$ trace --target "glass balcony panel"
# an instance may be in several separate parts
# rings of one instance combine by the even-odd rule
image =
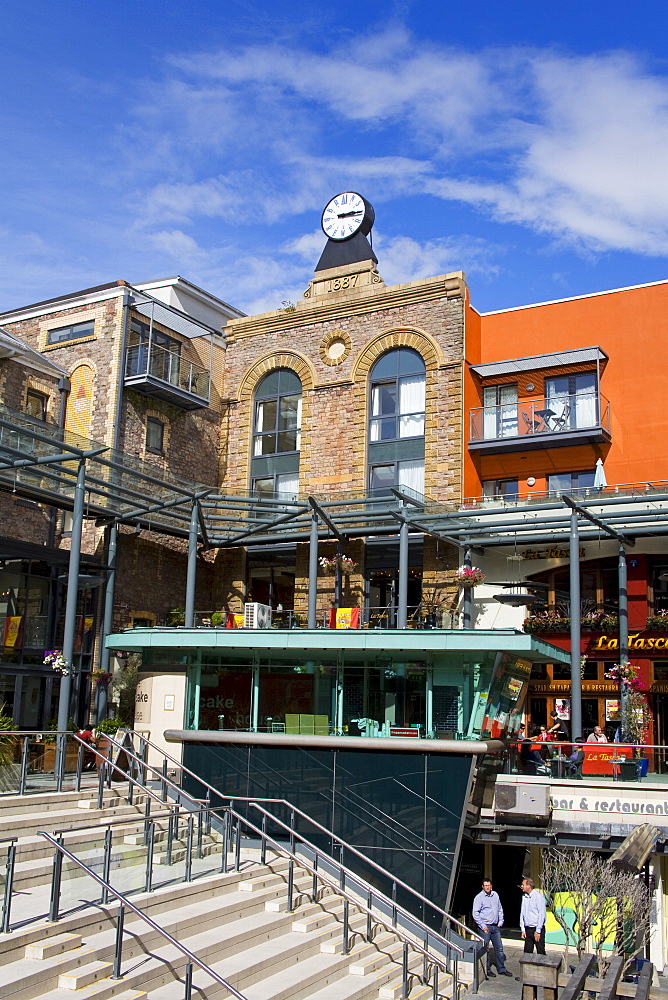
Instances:
[[[550,396],[540,398],[477,408],[470,411],[470,438],[472,442],[518,437],[554,435],[602,427],[608,432],[610,428],[610,402],[588,387],[573,393],[560,393],[559,379],[553,379]]]

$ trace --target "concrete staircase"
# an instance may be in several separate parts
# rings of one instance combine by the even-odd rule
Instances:
[[[377,925],[372,943],[365,940],[366,916],[350,906],[350,953],[343,955],[343,899],[328,887],[321,887],[316,903],[311,900],[312,876],[303,869],[294,868],[294,912],[287,912],[288,861],[274,856],[263,866],[256,850],[245,850],[239,872],[203,874],[190,882],[165,885],[148,894],[134,892],[129,898],[146,915],[250,1000],[399,1000],[402,987],[402,944],[397,936]],[[182,1000],[187,959],[173,944],[130,911],[126,909],[121,979],[112,979],[118,906],[115,900],[108,907],[98,903],[66,913],[56,924],[39,918],[0,937],[0,957],[3,1000],[109,1000]],[[102,827],[113,817],[137,822],[137,830],[124,834],[123,866],[130,871],[135,863],[132,851],[142,849],[143,803],[129,806],[111,792],[101,811],[91,807],[89,796],[50,793],[33,797],[0,799],[0,823],[7,837],[12,811],[16,810],[12,835],[20,835],[15,889],[19,895],[28,888],[47,901],[54,849],[36,831],[81,827],[82,815],[90,824],[88,851],[92,841],[99,845]],[[202,998],[225,997],[228,991],[195,966],[192,995]],[[433,991],[418,980],[424,961],[418,952],[410,950],[411,1000],[432,997]],[[99,899],[99,887],[83,872],[77,880],[80,898]],[[452,978],[442,973],[439,979],[439,996],[452,996]],[[204,850],[221,852],[214,834],[204,844]],[[80,849],[70,848],[83,859],[87,839],[76,833]],[[111,884],[118,885],[112,871]]]

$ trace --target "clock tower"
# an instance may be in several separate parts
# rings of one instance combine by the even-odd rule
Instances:
[[[382,284],[382,280],[376,270],[377,258],[368,239],[375,219],[374,207],[358,192],[345,191],[335,196],[328,203],[322,213],[321,226],[328,239],[315,269],[315,277],[304,294],[304,298],[310,299],[338,292],[347,292],[375,284]]]

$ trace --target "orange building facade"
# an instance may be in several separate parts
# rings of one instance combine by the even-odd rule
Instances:
[[[536,501],[566,493],[584,497],[603,484],[607,492],[633,485],[640,491],[668,481],[666,385],[668,381],[668,281],[485,314],[468,307],[466,336],[464,497],[489,506]],[[598,723],[612,736],[617,727],[619,688],[604,675],[618,659],[618,545],[603,535],[596,544],[589,543],[581,549],[581,614],[583,669],[583,724],[586,733]],[[627,552],[630,661],[639,666],[642,684],[653,718],[653,742],[668,743],[668,538],[643,537]],[[536,582],[538,598],[531,610],[517,608],[515,626],[538,632],[562,648],[569,648],[569,557],[562,540],[555,548],[519,546],[523,579]],[[541,668],[533,674],[527,714],[533,724],[542,724],[553,709],[568,713],[569,671],[555,665]],[[499,555],[495,573],[503,575],[503,558]]]

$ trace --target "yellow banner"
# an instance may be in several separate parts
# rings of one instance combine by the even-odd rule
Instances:
[[[22,620],[22,616],[11,616],[6,618],[4,633],[4,646],[14,647],[17,643],[19,635]]]

